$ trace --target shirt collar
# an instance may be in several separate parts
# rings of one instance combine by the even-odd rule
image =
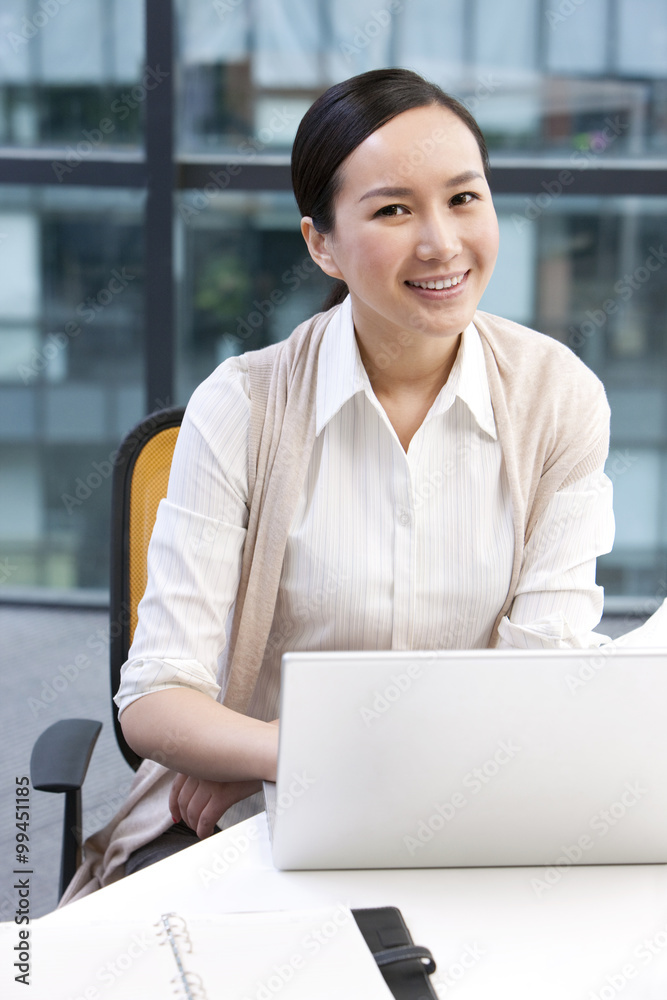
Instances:
[[[496,441],[497,433],[490,393],[482,343],[475,325],[471,322],[463,332],[456,359],[448,380],[439,393],[429,413],[429,417],[444,413],[451,407],[457,397],[466,405],[480,428]]]
[[[330,321],[322,337],[318,361],[316,413],[316,435],[320,432],[350,398],[359,392],[364,392],[373,400],[374,394],[360,355],[355,336],[350,296],[348,296]],[[427,419],[446,412],[458,396],[468,408],[482,430],[497,440],[497,435],[490,395],[482,345],[476,327],[471,322],[463,333],[456,359],[448,380],[441,390],[429,412]]]
[[[370,393],[372,389],[360,356],[354,330],[350,296],[348,295],[329,323],[323,335],[319,350],[317,380],[316,419],[316,434],[320,433],[323,428],[352,396],[361,391]]]

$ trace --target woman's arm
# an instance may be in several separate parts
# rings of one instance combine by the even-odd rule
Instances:
[[[219,819],[235,803],[261,790],[261,780],[276,781],[278,728],[276,723],[266,723],[233,712],[199,691],[171,688],[146,695],[129,705],[122,716],[123,733],[131,747],[142,756],[153,759],[178,772],[171,790],[169,804],[174,821],[184,820],[202,839],[212,834]],[[190,724],[196,718],[196,727]]]
[[[277,726],[232,711],[201,692],[187,688],[170,688],[148,694],[131,703],[123,712],[121,722],[125,737],[132,748],[141,756],[155,760],[171,769],[198,778],[224,782],[252,779],[275,781],[278,734]]]
[[[547,648],[584,647],[599,644],[598,637],[592,631],[599,622],[603,608],[603,591],[595,582],[596,558],[612,549],[614,531],[614,521],[612,505],[612,483],[600,469],[554,494],[540,517],[525,548],[521,572],[510,614],[500,622],[498,648]]]
[[[148,554],[148,586],[139,608],[139,621],[116,699],[126,740],[138,753],[197,780],[224,783],[275,779],[278,730],[268,723],[233,712],[217,702],[219,691],[218,664],[227,641],[228,617],[237,593],[247,518],[247,442],[249,411],[247,385],[240,359],[234,359],[220,368],[196,391],[187,409],[174,454],[167,499],[161,503]],[[264,706],[269,718],[275,713],[271,706]]]

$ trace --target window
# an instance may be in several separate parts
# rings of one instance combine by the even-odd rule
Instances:
[[[661,0],[447,0],[176,0],[172,8],[162,0],[132,0],[7,0],[0,25],[0,354],[0,509],[0,586],[106,588],[109,465],[120,434],[154,406],[186,401],[194,386],[228,355],[281,338],[320,306],[328,283],[307,256],[289,183],[289,149],[301,115],[320,92],[337,80],[380,66],[402,64],[423,73],[464,101],[483,127],[491,150],[494,192],[501,225],[501,256],[482,305],[568,343],[603,378],[612,408],[612,443],[608,471],[615,483],[617,536],[614,552],[599,561],[608,607],[648,610],[667,593],[667,373],[664,325],[667,312],[667,9]],[[82,333],[67,335],[67,325],[77,321]]]

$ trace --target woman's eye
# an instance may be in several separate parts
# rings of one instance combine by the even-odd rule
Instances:
[[[469,192],[463,192],[454,196],[451,200],[453,205],[464,205],[469,203],[477,197],[473,193]]]
[[[394,204],[392,205],[385,206],[378,211],[376,215],[384,217],[394,217],[405,213],[405,209],[400,205]]]

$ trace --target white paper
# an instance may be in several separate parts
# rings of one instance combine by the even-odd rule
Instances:
[[[170,915],[168,922],[193,1000],[272,1000],[276,995],[282,1000],[338,1000],[342,997],[362,997],[366,1000],[387,1000],[392,996],[348,908],[342,904],[325,909],[212,915]],[[129,1000],[157,997],[188,996],[181,988],[178,965],[163,921],[159,917],[153,925],[134,921],[90,923],[84,926],[51,926],[47,916],[30,923],[31,972],[29,992],[22,984],[11,983],[9,997],[29,996],[35,1000]],[[0,941],[5,960],[11,948],[11,930],[4,926]]]

